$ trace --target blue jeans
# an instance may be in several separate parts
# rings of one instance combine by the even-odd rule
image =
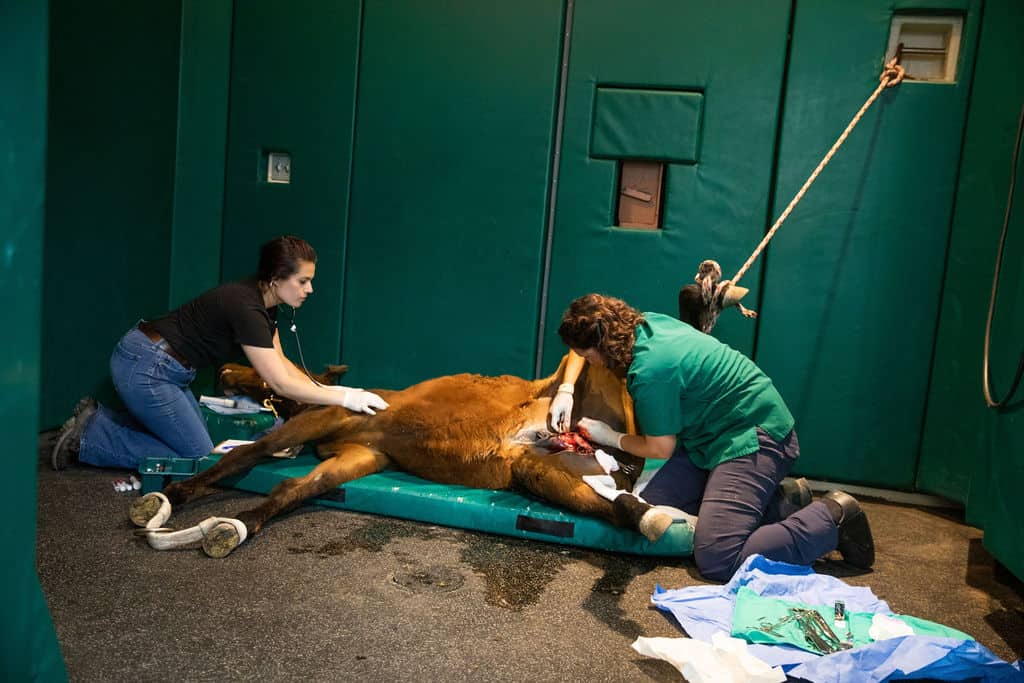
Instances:
[[[783,519],[779,514],[776,490],[799,456],[799,444],[795,430],[779,443],[758,428],[759,451],[724,462],[709,471],[696,468],[682,446],[667,460],[640,495],[649,503],[670,505],[699,516],[694,535],[694,560],[702,575],[713,580],[727,581],[745,558],[756,553],[773,560],[806,566],[838,546],[838,529],[824,503],[817,501]]]
[[[130,414],[121,414],[101,406],[85,427],[81,438],[79,460],[84,463],[97,466],[135,469],[145,457],[199,458],[208,454],[213,448],[199,405],[189,387],[196,374],[195,369],[187,369],[138,329],[134,327],[121,338],[112,353],[110,366],[113,383]]]

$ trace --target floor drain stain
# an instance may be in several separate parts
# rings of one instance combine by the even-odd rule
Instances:
[[[392,582],[398,586],[416,593],[437,593],[453,591],[462,586],[465,578],[457,571],[449,567],[441,566],[430,566],[423,568],[418,568],[413,570],[396,573],[392,578]]]

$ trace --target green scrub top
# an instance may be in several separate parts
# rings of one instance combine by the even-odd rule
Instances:
[[[627,374],[627,388],[635,404],[635,413],[640,433],[653,436],[676,434],[696,467],[708,470],[727,460],[756,452],[759,448],[756,428],[761,427],[775,440],[782,441],[794,427],[794,419],[771,380],[747,357],[716,339],[674,318],[659,313],[644,313],[645,322],[637,326],[633,360]]]

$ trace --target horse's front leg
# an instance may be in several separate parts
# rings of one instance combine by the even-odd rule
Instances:
[[[327,458],[305,476],[285,480],[276,485],[261,504],[254,508],[240,513],[235,520],[224,520],[206,533],[203,542],[203,548],[207,555],[217,558],[224,557],[247,538],[258,532],[270,518],[300,506],[305,501],[333,490],[341,484],[382,470],[390,464],[390,459],[380,451],[361,444],[345,443],[340,446],[334,455]]]
[[[345,409],[337,407],[325,407],[305,412],[289,420],[266,436],[253,443],[235,448],[224,455],[213,466],[186,479],[169,484],[162,492],[150,493],[135,500],[129,511],[130,519],[138,526],[152,528],[161,526],[170,515],[172,506],[180,505],[215,491],[214,485],[228,476],[247,471],[264,459],[281,450],[321,439],[340,429],[346,419],[356,419]]]

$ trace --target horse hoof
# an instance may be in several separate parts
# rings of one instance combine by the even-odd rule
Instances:
[[[218,559],[226,556],[241,544],[242,539],[237,528],[229,522],[220,522],[204,536],[202,543],[203,550],[207,556]]]
[[[638,525],[641,533],[652,543],[657,542],[672,524],[673,520],[672,516],[663,510],[652,507],[645,512],[641,518]]]
[[[152,519],[158,515],[163,505],[168,500],[162,494],[154,493],[148,493],[132,502],[129,512],[129,516],[131,520],[136,526],[145,527]]]

